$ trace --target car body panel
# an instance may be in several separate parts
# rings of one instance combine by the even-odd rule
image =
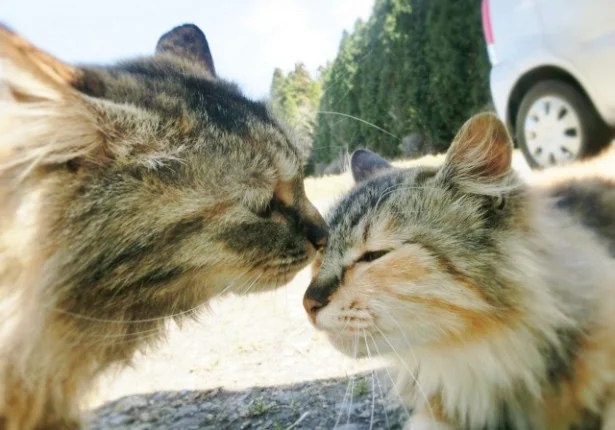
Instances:
[[[489,10],[494,44],[489,48],[492,65],[490,73],[490,83],[492,99],[498,115],[511,126],[513,113],[509,112],[510,97],[517,83],[530,72],[545,67],[555,67],[572,76],[583,88],[605,122],[615,127],[615,3],[611,0],[489,0]]]

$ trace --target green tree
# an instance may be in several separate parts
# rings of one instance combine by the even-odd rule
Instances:
[[[415,132],[421,132],[441,150],[445,150],[459,126],[473,113],[483,108],[489,100],[488,79],[489,68],[480,20],[480,2],[476,0],[376,0],[372,13],[367,22],[357,21],[352,32],[343,34],[337,56],[322,75],[323,95],[320,101],[320,110],[328,113],[319,114],[315,132],[313,158],[320,162],[332,161],[344,150],[350,151],[360,146],[367,146],[387,156],[397,156],[400,137]]]
[[[311,152],[314,131],[317,117],[318,108],[322,91],[321,83],[312,77],[303,63],[296,63],[294,70],[285,75],[281,69],[276,68],[273,73],[270,91],[271,104],[274,111],[280,118],[293,128],[300,144],[307,152]]]

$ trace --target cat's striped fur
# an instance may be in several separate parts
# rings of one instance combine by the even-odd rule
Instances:
[[[87,393],[94,377],[114,364],[125,365],[137,350],[161,338],[164,317],[174,316],[179,320],[194,313],[196,307],[225,290],[240,292],[282,286],[310,261],[316,249],[326,241],[326,225],[305,195],[302,180],[303,153],[265,105],[245,98],[235,86],[217,77],[205,35],[195,25],[183,25],[161,36],[155,55],[106,66],[69,66],[40,51],[5,27],[0,27],[0,258],[0,426],[4,430],[80,428],[79,402]]]
[[[395,358],[400,372],[399,391],[414,413],[408,425],[412,429],[546,429],[615,428],[615,182],[592,170],[592,162],[550,171],[533,184],[523,182],[511,168],[512,144],[502,123],[492,114],[480,114],[469,120],[455,138],[441,168],[395,169],[372,151],[358,150],[352,155],[352,170],[359,184],[335,206],[329,217],[331,236],[323,254],[316,259],[314,278],[304,298],[305,307],[317,327],[327,332],[333,345],[352,356],[357,341],[359,355],[382,354]],[[613,164],[601,173],[612,172]]]

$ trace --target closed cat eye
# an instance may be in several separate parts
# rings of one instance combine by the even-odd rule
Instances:
[[[377,251],[369,251],[363,254],[357,261],[358,262],[371,262],[380,258],[390,252],[390,250],[379,250]]]

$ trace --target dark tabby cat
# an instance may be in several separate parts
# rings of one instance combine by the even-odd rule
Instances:
[[[0,420],[1,429],[79,428],[81,424],[78,403],[86,394],[94,378],[113,364],[125,364],[139,348],[160,338],[164,317],[182,318],[194,314],[195,307],[227,289],[238,292],[282,286],[310,261],[327,236],[325,223],[306,197],[302,182],[303,154],[263,104],[246,99],[235,86],[217,78],[205,36],[195,25],[183,25],[162,36],[153,56],[102,67],[72,67],[40,51],[4,27],[0,27],[1,94],[0,127]]]
[[[398,391],[414,411],[408,429],[615,429],[615,181],[601,178],[598,168],[611,164],[604,172],[613,177],[613,153],[591,162],[542,173],[533,184],[522,181],[511,167],[512,145],[503,124],[492,113],[474,116],[462,127],[439,168],[421,167],[398,170],[373,152],[357,150],[350,161],[355,179],[361,183],[340,202],[330,215],[330,238],[323,255],[316,259],[315,276],[303,300],[314,325],[328,333],[332,344],[349,355],[386,354],[396,359],[401,376]]]

